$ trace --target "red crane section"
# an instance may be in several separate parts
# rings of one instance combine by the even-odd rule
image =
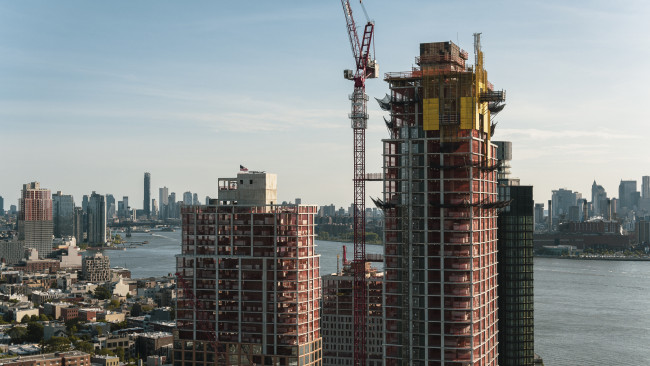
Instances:
[[[368,118],[367,109],[368,98],[365,92],[365,79],[377,77],[377,64],[370,54],[372,45],[374,30],[374,23],[369,20],[365,26],[361,42],[358,35],[349,0],[341,0],[346,21],[348,34],[357,70],[344,70],[344,77],[349,80],[354,80],[354,90],[350,96],[351,108],[350,118],[353,131],[353,178],[354,192],[353,215],[354,243],[353,263],[354,277],[354,365],[359,366],[366,366],[366,331],[367,299],[365,235],[365,133]]]

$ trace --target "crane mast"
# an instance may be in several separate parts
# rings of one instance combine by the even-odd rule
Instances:
[[[354,245],[353,261],[352,265],[354,276],[353,283],[354,307],[353,311],[354,325],[354,366],[366,366],[366,344],[367,289],[366,280],[365,225],[365,133],[368,118],[367,109],[368,97],[365,93],[365,79],[370,78],[376,78],[378,70],[374,57],[370,55],[374,31],[374,23],[368,20],[364,28],[363,35],[360,42],[349,0],[341,0],[346,21],[347,29],[351,47],[356,66],[355,70],[345,70],[343,75],[346,79],[355,81],[353,92],[350,96],[351,104],[351,112],[349,116],[353,133],[353,178],[354,192],[353,215]]]

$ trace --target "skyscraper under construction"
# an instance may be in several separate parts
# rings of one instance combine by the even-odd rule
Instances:
[[[385,211],[385,359],[387,365],[497,365],[497,209],[505,204],[497,199],[496,146],[490,141],[494,130],[490,117],[504,108],[505,92],[496,90],[487,80],[480,43],[480,35],[475,34],[475,62],[473,66],[465,66],[469,54],[450,41],[420,44],[420,54],[415,61],[418,66],[407,72],[387,73],[385,78],[390,88],[390,95],[379,101],[382,108],[390,112],[390,120],[385,120],[391,137],[384,140],[384,199],[377,202]]]

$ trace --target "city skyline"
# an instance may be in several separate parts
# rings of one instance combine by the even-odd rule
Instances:
[[[6,160],[0,190],[7,208],[17,202],[22,183],[37,180],[50,189],[77,197],[92,192],[128,195],[136,207],[142,202],[142,173],[151,172],[153,189],[167,185],[171,192],[201,192],[199,198],[216,195],[216,179],[240,163],[252,170],[274,171],[284,178],[278,199],[290,201],[299,196],[306,202],[347,207],[351,199],[352,138],[348,120],[350,83],[342,78],[342,70],[353,66],[338,2],[293,4],[281,1],[252,7],[232,2],[226,6],[204,2],[189,4],[100,4],[65,1],[55,3],[4,3],[0,5],[0,37],[5,40],[0,68],[0,123],[5,151],[19,151],[29,144],[31,153]],[[645,55],[649,41],[643,36],[649,5],[633,1],[619,3],[593,2],[568,5],[559,1],[529,4],[515,2],[442,4],[413,1],[409,5],[378,1],[365,4],[376,23],[376,49],[381,72],[405,70],[409,61],[398,55],[415,54],[417,43],[450,38],[471,52],[473,32],[483,32],[483,46],[491,51],[486,60],[492,82],[508,89],[508,106],[499,117],[495,139],[513,141],[513,168],[523,183],[535,185],[535,202],[546,202],[554,188],[565,187],[586,194],[594,178],[610,195],[617,191],[619,180],[636,179],[649,174],[637,168],[646,161],[641,140],[643,85],[650,80],[650,72],[641,67],[635,73],[619,74],[621,54]],[[379,107],[371,101],[368,136],[367,171],[381,171],[381,139],[387,136]],[[369,97],[382,97],[388,90],[380,79],[368,82]],[[368,184],[368,195],[380,197],[380,185]],[[500,22],[479,15],[487,11],[504,17]],[[412,34],[415,42],[402,42],[403,34]],[[97,177],[92,182],[78,177]]]

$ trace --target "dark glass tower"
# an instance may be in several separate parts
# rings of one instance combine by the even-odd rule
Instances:
[[[511,142],[495,142],[499,148],[497,154],[500,164],[498,183],[498,198],[503,201],[511,201],[509,206],[501,210],[497,219],[498,233],[498,303],[499,333],[499,365],[504,366],[534,366],[534,302],[533,279],[533,247],[534,213],[533,186],[519,186],[519,180],[509,178],[509,161],[511,157]]]
[[[144,178],[144,190],[143,209],[145,217],[150,218],[151,209],[150,208],[151,197],[150,196],[150,173],[146,172],[145,171]]]

